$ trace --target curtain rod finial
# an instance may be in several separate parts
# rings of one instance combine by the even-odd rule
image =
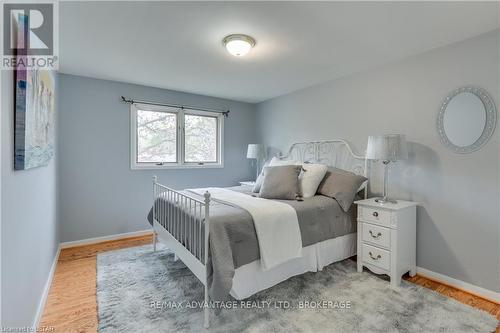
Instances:
[[[122,102],[126,103],[133,104],[133,100],[129,99],[128,100],[123,96],[121,96],[121,98]]]

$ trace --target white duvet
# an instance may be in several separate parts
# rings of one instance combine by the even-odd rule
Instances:
[[[287,204],[267,199],[259,198],[222,188],[206,188],[202,189],[190,189],[190,191],[203,195],[207,191],[209,191],[213,200],[232,205],[245,210],[252,216],[256,231],[260,251],[261,263],[263,270],[267,270],[283,263],[291,259],[300,257],[302,253],[302,243],[300,230],[297,215],[295,209],[291,206]]]

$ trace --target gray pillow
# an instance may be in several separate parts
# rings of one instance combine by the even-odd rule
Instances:
[[[346,213],[352,204],[360,186],[367,180],[367,178],[341,169],[331,168],[327,172],[323,180],[318,187],[318,193],[335,199]]]
[[[264,177],[264,167],[269,166],[274,166],[295,165],[301,165],[301,163],[296,161],[290,160],[282,160],[275,156],[269,161],[265,163],[261,172],[258,177],[254,186],[253,191],[254,193],[258,193],[260,190]]]
[[[301,165],[287,165],[285,166],[269,166],[264,168],[263,171],[264,176],[263,179],[259,194],[261,198],[274,199],[295,200],[299,193],[299,182],[298,177],[301,171]]]

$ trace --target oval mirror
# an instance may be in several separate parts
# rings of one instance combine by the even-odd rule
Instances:
[[[454,91],[445,98],[438,117],[438,130],[441,140],[445,146],[458,153],[468,153],[477,150],[486,143],[493,133],[496,122],[496,110],[492,99],[487,92],[479,88],[471,87],[464,87]]]

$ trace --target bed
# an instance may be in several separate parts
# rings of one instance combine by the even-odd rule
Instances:
[[[243,299],[296,275],[320,270],[325,266],[352,256],[356,254],[356,209],[343,210],[335,199],[318,194],[302,201],[258,199],[250,186],[241,186],[224,189],[212,188],[176,191],[160,183],[155,175],[153,179],[153,205],[148,218],[154,229],[154,249],[158,239],[174,252],[176,259],[181,259],[205,286],[204,326],[209,327],[209,300]],[[355,153],[349,143],[341,139],[327,141],[295,143],[280,159],[324,164],[367,176],[367,163],[365,157]],[[262,225],[268,227],[267,223],[258,222],[252,207],[257,207],[262,221],[266,219],[265,209],[275,213],[284,208],[295,211],[297,218],[300,250],[287,256],[286,249],[293,249],[293,234],[286,236],[287,226],[276,226],[278,232],[265,231],[268,240],[264,241]],[[285,258],[274,262],[271,253],[285,251]],[[366,193],[367,182],[364,182],[360,193]],[[269,246],[275,246],[277,251],[269,251]],[[267,241],[268,248],[263,247]]]

